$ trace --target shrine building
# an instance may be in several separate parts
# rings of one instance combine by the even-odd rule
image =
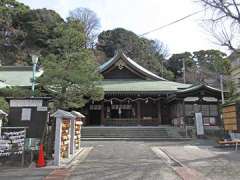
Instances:
[[[180,83],[167,80],[151,72],[138,64],[133,60],[128,57],[122,52],[118,51],[114,57],[100,66],[99,71],[105,79],[101,81],[101,86],[104,91],[104,99],[98,102],[91,101],[86,105],[84,109],[86,116],[85,126],[139,126],[156,126],[164,124],[180,126],[186,124],[193,124],[195,112],[200,112],[202,113],[204,125],[209,126],[213,126],[220,125],[220,116],[219,105],[221,102],[221,91],[217,89],[204,84],[193,85]]]

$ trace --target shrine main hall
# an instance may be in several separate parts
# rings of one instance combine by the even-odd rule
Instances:
[[[205,84],[198,84],[196,85],[180,83],[167,80],[151,72],[138,64],[133,60],[128,57],[122,52],[118,51],[115,56],[100,66],[99,71],[104,78],[100,84],[104,91],[104,99],[98,102],[94,101],[90,101],[84,108],[86,119],[85,126],[139,126],[156,126],[164,124],[180,126],[181,125],[194,123],[194,117],[196,112],[202,112],[203,122],[205,126],[215,126],[220,124],[220,116],[219,105],[221,102],[221,91]]]

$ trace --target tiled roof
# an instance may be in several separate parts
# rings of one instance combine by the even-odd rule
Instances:
[[[104,90],[104,92],[162,92],[175,92],[179,90],[180,89],[185,89],[191,86],[191,84],[184,84],[170,81],[166,81],[140,80],[104,80],[101,82],[101,86]]]
[[[1,67],[0,68],[0,88],[5,86],[4,85],[4,84],[8,86],[31,86],[32,72],[32,67],[30,66],[7,66],[3,67],[5,66]],[[39,69],[36,73],[36,77],[38,77],[42,75],[43,74],[43,70]]]

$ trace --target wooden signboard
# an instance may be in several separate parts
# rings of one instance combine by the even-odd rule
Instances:
[[[223,109],[223,115],[224,129],[227,131],[234,131],[238,130],[237,115],[237,111],[236,104],[230,104],[232,105],[225,106]]]

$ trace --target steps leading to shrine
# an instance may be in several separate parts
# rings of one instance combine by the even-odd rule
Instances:
[[[167,139],[165,140],[172,139],[187,139],[182,135],[185,133],[180,133],[178,128],[173,127],[169,126],[145,127],[147,126],[137,126],[133,127],[83,127],[82,130],[82,140],[134,140],[162,140]]]

